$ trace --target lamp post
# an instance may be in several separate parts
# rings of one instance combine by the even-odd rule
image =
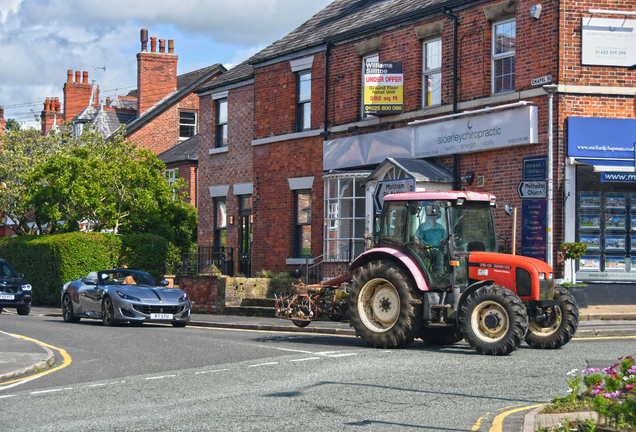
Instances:
[[[554,260],[553,257],[554,252],[553,235],[553,221],[554,217],[553,206],[553,143],[553,96],[556,91],[557,93],[558,86],[555,84],[548,84],[543,86],[543,90],[548,94],[548,144],[547,155],[548,159],[547,180],[548,193],[547,200],[547,262],[552,268]]]

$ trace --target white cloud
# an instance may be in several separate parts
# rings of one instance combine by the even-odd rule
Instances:
[[[5,118],[25,119],[30,107],[39,113],[43,106],[13,107],[28,102],[43,101],[47,97],[61,97],[67,69],[89,71],[91,79],[96,78],[103,96],[113,96],[114,92],[106,94],[106,90],[136,85],[136,52],[140,50],[139,33],[140,28],[149,28],[149,34],[164,39],[175,39],[175,50],[179,57],[179,74],[216,63],[236,65],[300,25],[331,2],[327,0],[189,0],[177,3],[166,0],[22,0],[0,0],[0,105],[5,105]],[[94,71],[93,67],[104,67],[106,71]],[[131,89],[117,91],[123,95]]]

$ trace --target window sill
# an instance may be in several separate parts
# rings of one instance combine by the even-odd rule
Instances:
[[[251,145],[254,146],[272,143],[302,138],[318,136],[323,132],[322,128],[317,130],[312,130],[287,134],[271,137],[252,140]]]
[[[312,258],[287,258],[286,261],[286,265],[302,265],[307,263],[307,261],[310,265],[314,263],[314,259]]]
[[[224,153],[228,152],[228,147],[226,146],[224,147],[209,149],[209,154],[217,154]]]

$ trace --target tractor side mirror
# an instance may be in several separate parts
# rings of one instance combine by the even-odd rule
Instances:
[[[439,248],[441,253],[445,255],[448,254],[448,240],[447,238],[443,238],[440,240],[440,244]]]

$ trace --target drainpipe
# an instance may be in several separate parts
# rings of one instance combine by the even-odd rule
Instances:
[[[325,61],[325,83],[324,88],[325,86],[324,107],[324,118],[323,131],[326,133],[328,129],[328,108],[329,84],[329,60],[330,56],[331,42],[326,42]]]
[[[453,114],[458,113],[457,87],[457,76],[458,62],[457,58],[458,44],[458,19],[456,15],[452,15],[450,9],[443,8],[443,15],[447,17],[453,21]],[[459,156],[454,153],[453,158],[454,190],[459,190]]]
[[[553,211],[553,148],[553,96],[559,87],[555,84],[548,84],[543,86],[544,91],[548,94],[548,168],[547,185],[548,189],[547,208],[547,264],[553,267],[553,251],[554,247],[553,240],[553,220],[554,216]]]

